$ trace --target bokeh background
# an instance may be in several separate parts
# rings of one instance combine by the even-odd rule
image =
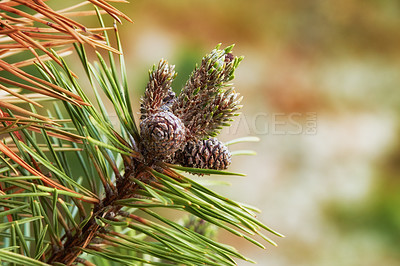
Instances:
[[[260,265],[283,266],[301,265],[336,266],[400,265],[400,89],[400,1],[386,0],[310,0],[294,1],[254,0],[250,1],[228,0],[215,1],[211,0],[134,0],[129,4],[117,5],[135,21],[135,24],[125,23],[119,28],[123,42],[133,96],[137,102],[145,87],[148,69],[163,57],[176,66],[178,77],[173,86],[178,91],[202,56],[221,43],[225,46],[235,43],[234,53],[246,56],[236,74],[235,87],[244,96],[242,114],[230,128],[224,129],[220,137],[224,141],[249,135],[259,137],[261,142],[231,146],[232,150],[251,149],[257,152],[257,156],[235,156],[230,170],[247,173],[247,178],[228,178],[232,186],[214,188],[236,200],[257,206],[262,211],[259,218],[274,229],[284,234],[286,238],[272,238],[278,243],[278,247],[267,246],[267,251],[220,231],[219,240],[233,245]],[[240,261],[238,265],[251,265]]]

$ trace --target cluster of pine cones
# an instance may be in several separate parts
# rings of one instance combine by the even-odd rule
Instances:
[[[234,116],[238,115],[237,110],[241,108],[239,104],[241,99],[228,82],[234,78],[234,71],[243,57],[234,57],[231,52],[233,45],[221,50],[218,45],[212,52],[204,57],[200,65],[196,67],[178,96],[172,91],[171,84],[176,75],[174,67],[163,60],[149,72],[149,79],[144,96],[141,103],[140,114],[140,139],[139,149],[148,165],[161,161],[173,163],[188,167],[221,170],[226,169],[231,162],[231,154],[225,145],[215,138],[222,126],[227,126]]]

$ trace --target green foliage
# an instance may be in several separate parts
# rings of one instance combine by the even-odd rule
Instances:
[[[1,245],[7,248],[0,249],[0,259],[13,264],[42,265],[62,263],[67,264],[81,261],[77,257],[98,264],[149,265],[236,265],[235,258],[251,261],[229,246],[218,242],[205,232],[209,229],[193,225],[197,223],[212,225],[245,239],[264,249],[264,245],[252,237],[257,235],[274,245],[276,244],[262,233],[263,230],[281,236],[255,218],[255,209],[227,198],[185,176],[182,172],[230,175],[242,175],[219,170],[190,168],[159,162],[152,168],[146,165],[137,149],[140,139],[131,106],[123,55],[118,34],[115,30],[119,51],[117,68],[114,55],[110,52],[107,60],[97,52],[98,62],[90,63],[83,45],[74,45],[94,93],[98,109],[94,107],[83,88],[62,57],[53,54],[62,63],[62,68],[50,62],[37,66],[44,80],[80,96],[85,104],[77,105],[66,101],[51,99],[55,111],[47,110],[53,124],[49,125],[38,117],[27,120],[16,119],[10,110],[10,119],[4,121],[3,133],[11,135],[6,144],[16,150],[7,152],[15,162],[17,153],[26,164],[17,164],[2,156],[0,167],[0,181],[2,193],[0,197]],[[203,60],[209,73],[214,73],[218,80],[215,84],[208,84],[209,93],[231,93],[219,84],[233,79],[233,71],[241,59],[234,59],[227,64],[221,56],[230,53],[232,46],[222,50],[215,50]],[[162,208],[192,215],[191,226],[164,217],[155,211]],[[121,129],[114,129],[98,89],[102,90],[118,115]],[[82,170],[80,175],[75,174],[77,168]],[[236,141],[255,141],[250,138]],[[31,104],[30,111],[36,112]],[[202,94],[198,91],[193,96]]]

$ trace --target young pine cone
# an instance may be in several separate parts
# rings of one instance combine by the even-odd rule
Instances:
[[[182,150],[178,151],[176,155],[176,162],[183,166],[197,168],[222,170],[227,169],[231,162],[231,154],[226,146],[221,142],[215,138],[210,138],[206,140],[192,141],[187,142],[185,146]]]
[[[140,148],[142,153],[148,158],[152,158],[152,160],[165,159],[170,157],[179,149],[183,146],[186,134],[186,128],[179,118],[170,112],[159,112],[149,116],[140,122],[140,131],[141,141]]]

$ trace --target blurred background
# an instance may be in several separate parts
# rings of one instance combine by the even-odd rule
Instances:
[[[124,23],[119,29],[122,37],[133,96],[137,102],[146,85],[148,69],[163,57],[176,66],[178,77],[174,84],[174,90],[179,91],[196,64],[220,42],[225,47],[235,42],[234,54],[246,56],[236,74],[234,85],[244,97],[242,113],[230,128],[225,128],[219,138],[224,141],[249,135],[260,137],[260,142],[231,146],[231,150],[250,149],[257,151],[258,156],[235,156],[230,170],[247,173],[247,178],[229,178],[230,187],[215,187],[215,189],[236,200],[257,206],[262,211],[258,218],[287,237],[274,239],[279,247],[268,246],[266,251],[221,231],[218,239],[234,246],[261,265],[282,266],[300,265],[337,266],[400,265],[400,80],[400,1],[384,0],[314,0],[292,1],[254,0],[250,1],[228,0],[177,0],[173,1],[153,0],[137,0],[118,6],[134,20],[134,24]],[[252,265],[240,261],[238,265]]]

